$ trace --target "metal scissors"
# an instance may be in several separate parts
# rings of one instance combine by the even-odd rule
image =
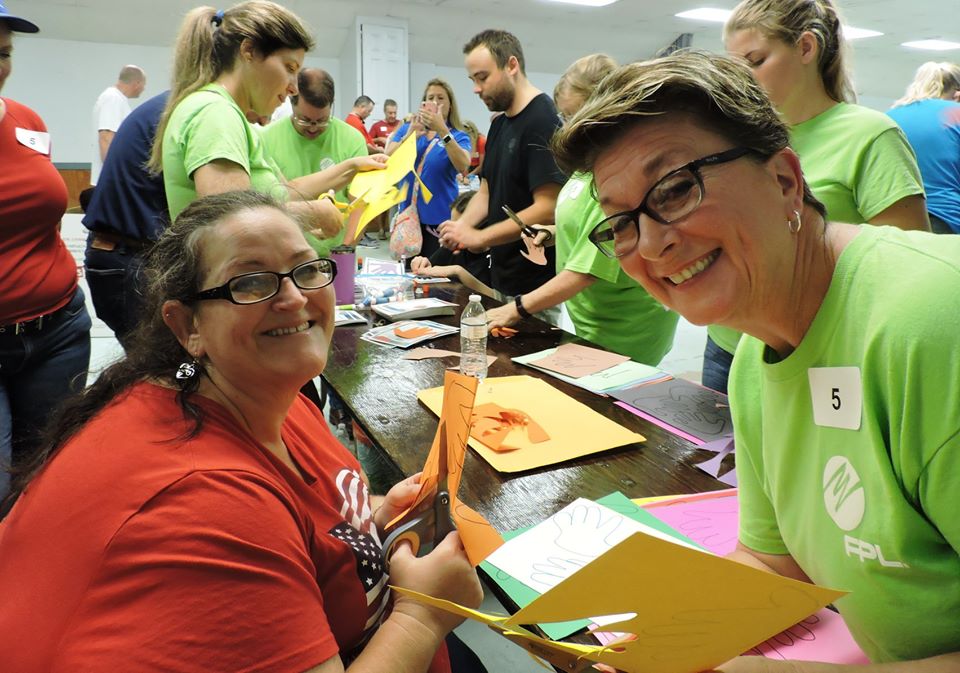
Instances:
[[[528,225],[524,223],[514,211],[508,205],[503,205],[502,208],[503,212],[515,223],[520,227],[523,233],[532,238],[536,236],[538,232]]]
[[[448,487],[448,475],[446,425],[442,422],[440,429],[437,491],[432,506],[418,514],[410,513],[408,520],[402,520],[387,536],[382,545],[382,554],[385,561],[389,563],[389,558],[399,542],[406,540],[411,543],[412,551],[415,555],[428,546],[432,550],[452,531],[456,529],[455,524],[451,516],[451,499]]]

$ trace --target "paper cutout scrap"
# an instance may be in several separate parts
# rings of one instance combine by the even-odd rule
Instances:
[[[606,664],[626,673],[695,673],[711,669],[794,624],[838,598],[845,593],[782,577],[641,533],[635,533],[504,621],[448,602],[401,592],[431,605],[482,622],[502,632],[515,631],[513,641],[541,656],[566,655]],[[518,625],[614,614],[632,615],[625,620],[609,625],[612,630],[637,635],[638,639],[610,649],[602,646],[584,647],[537,638]],[[630,577],[629,582],[612,582],[611,578]],[[702,585],[712,586],[712,590],[704,593]]]
[[[668,430],[689,439],[700,445],[724,437],[732,432],[732,421],[726,396],[704,387],[682,379],[675,379],[666,382],[649,384],[613,391],[610,394],[626,404],[628,409],[654,422]]]
[[[353,212],[361,214],[355,223],[352,217],[345,236],[345,243],[349,245],[359,238],[367,225],[378,215],[406,199],[408,184],[397,187],[399,183],[412,173],[420,186],[422,200],[428,204],[433,195],[415,172],[416,151],[416,136],[412,133],[405,141],[401,143],[387,161],[383,168],[358,173],[352,181],[348,189],[351,196],[365,204]]]
[[[491,335],[495,337],[511,338],[519,332],[517,330],[509,327],[503,326],[499,326],[491,328]]]
[[[411,350],[403,355],[403,359],[414,360],[420,360],[432,358],[460,357],[460,353],[442,349],[437,349],[426,347],[420,347]]]
[[[559,373],[572,378],[578,378],[597,373],[629,360],[629,357],[574,343],[567,343],[556,348],[555,352],[541,359],[535,360],[529,363],[541,369]]]
[[[503,539],[484,517],[458,499],[458,490],[461,480],[478,381],[475,377],[446,372],[444,378],[444,385],[440,390],[442,394],[442,410],[437,432],[424,466],[420,481],[420,489],[412,505],[387,525],[388,529],[431,496],[436,489],[439,479],[439,451],[447,451],[447,484],[451,499],[451,514],[470,562],[476,566],[503,543]],[[440,424],[446,425],[447,446],[440,447]]]
[[[396,327],[393,333],[402,338],[409,339],[413,339],[427,335],[429,335],[432,331],[429,327],[421,326],[412,326],[408,325],[406,326]]]
[[[551,439],[545,442],[533,443],[526,438],[519,437],[517,443],[522,450],[506,452],[495,452],[474,438],[470,438],[469,445],[495,469],[501,472],[517,472],[554,464],[633,443],[645,441],[643,436],[627,429],[561,392],[544,380],[527,376],[489,377],[477,392],[477,404],[495,402],[505,408],[522,410],[534,417]],[[420,390],[418,397],[432,412],[440,413],[443,388]]]
[[[520,254],[529,261],[540,266],[546,266],[548,262],[544,248],[533,243],[534,239],[522,233],[521,238],[526,248],[526,251],[521,250]]]
[[[708,474],[729,485],[733,486],[737,485],[735,468],[730,469],[722,476],[720,475],[721,465],[726,456],[734,452],[734,440],[732,436],[728,436],[718,440],[706,444],[701,447],[707,450],[715,451],[716,455],[707,461],[695,464],[695,466]]]
[[[653,367],[630,360],[626,361],[595,374],[575,378],[569,377],[554,371],[542,369],[537,365],[536,361],[556,352],[556,348],[548,348],[540,352],[512,357],[513,361],[548,373],[552,376],[563,381],[601,395],[609,394],[611,390],[673,379],[671,375]]]
[[[505,443],[507,438],[513,432],[525,432],[529,442],[536,444],[550,440],[549,436],[538,423],[531,418],[526,412],[515,409],[506,409],[495,403],[487,403],[474,408],[471,436],[482,442],[491,449],[498,452],[515,450],[520,447]]]

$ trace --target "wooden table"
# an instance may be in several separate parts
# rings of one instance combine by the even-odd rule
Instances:
[[[714,455],[616,406],[611,398],[602,397],[527,367],[513,363],[509,358],[570,342],[589,343],[533,318],[519,324],[520,333],[511,339],[488,337],[488,352],[498,357],[489,369],[489,376],[525,375],[542,378],[560,390],[611,419],[645,436],[647,441],[528,472],[501,474],[469,450],[458,496],[485,516],[496,529],[503,531],[534,524],[580,497],[595,499],[617,490],[630,497],[701,492],[727,487],[694,466]],[[403,476],[418,472],[423,465],[437,427],[437,417],[417,400],[418,390],[442,385],[445,368],[451,359],[403,360],[404,351],[366,342],[358,337],[369,325],[352,325],[336,328],[324,379],[341,397],[359,425]],[[430,295],[465,305],[469,291],[456,284],[430,288]],[[459,351],[459,334],[430,341],[437,348]],[[459,324],[459,310],[456,316],[434,319],[441,323]],[[500,304],[485,297],[484,305],[488,309]]]

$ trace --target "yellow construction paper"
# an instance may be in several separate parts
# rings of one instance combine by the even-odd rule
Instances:
[[[627,672],[692,673],[709,670],[787,628],[845,594],[759,570],[740,563],[637,532],[513,615],[504,625],[562,621],[605,615],[632,613],[636,615],[618,623],[606,624],[603,630],[636,634],[637,640],[617,645],[622,653],[604,652],[598,660]]]
[[[458,615],[480,621],[527,650],[567,670],[577,670],[584,659],[609,665],[626,673],[695,673],[710,670],[782,631],[845,594],[837,591],[772,574],[717,556],[637,532],[507,619],[491,616],[444,601],[396,588],[397,593]],[[602,647],[579,646],[540,638],[518,625],[560,621],[615,614],[627,615],[623,621],[604,625],[604,630],[635,634],[637,639]]]
[[[608,648],[600,646],[592,646],[554,641],[543,638],[521,627],[505,627],[506,617],[493,615],[464,607],[457,604],[396,586],[391,586],[392,590],[400,595],[462,617],[482,623],[532,654],[566,671],[576,671],[583,670],[593,661],[598,661],[601,653]]]
[[[444,378],[442,415],[432,446],[424,465],[420,480],[420,490],[411,506],[387,525],[387,530],[434,494],[439,479],[439,458],[441,449],[447,452],[447,488],[451,498],[451,514],[468,557],[474,566],[478,565],[491,553],[503,544],[503,539],[484,517],[458,499],[458,491],[466,455],[466,440],[469,435],[475,395],[478,383],[476,378],[447,371]],[[440,447],[440,428],[446,426],[447,447]]]
[[[538,423],[550,437],[548,441],[536,443],[517,433],[510,437],[517,450],[499,453],[490,449],[473,437],[468,444],[494,468],[501,472],[517,472],[554,464],[624,445],[644,441],[644,437],[623,427],[561,392],[545,381],[527,376],[488,378],[477,390],[475,405],[493,402],[505,408],[522,410]],[[419,391],[418,398],[434,413],[439,414],[442,406],[443,387]]]

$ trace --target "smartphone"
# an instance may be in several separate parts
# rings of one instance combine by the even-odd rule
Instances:
[[[421,110],[427,110],[435,114],[438,112],[438,105],[436,101],[422,101],[420,106]]]

